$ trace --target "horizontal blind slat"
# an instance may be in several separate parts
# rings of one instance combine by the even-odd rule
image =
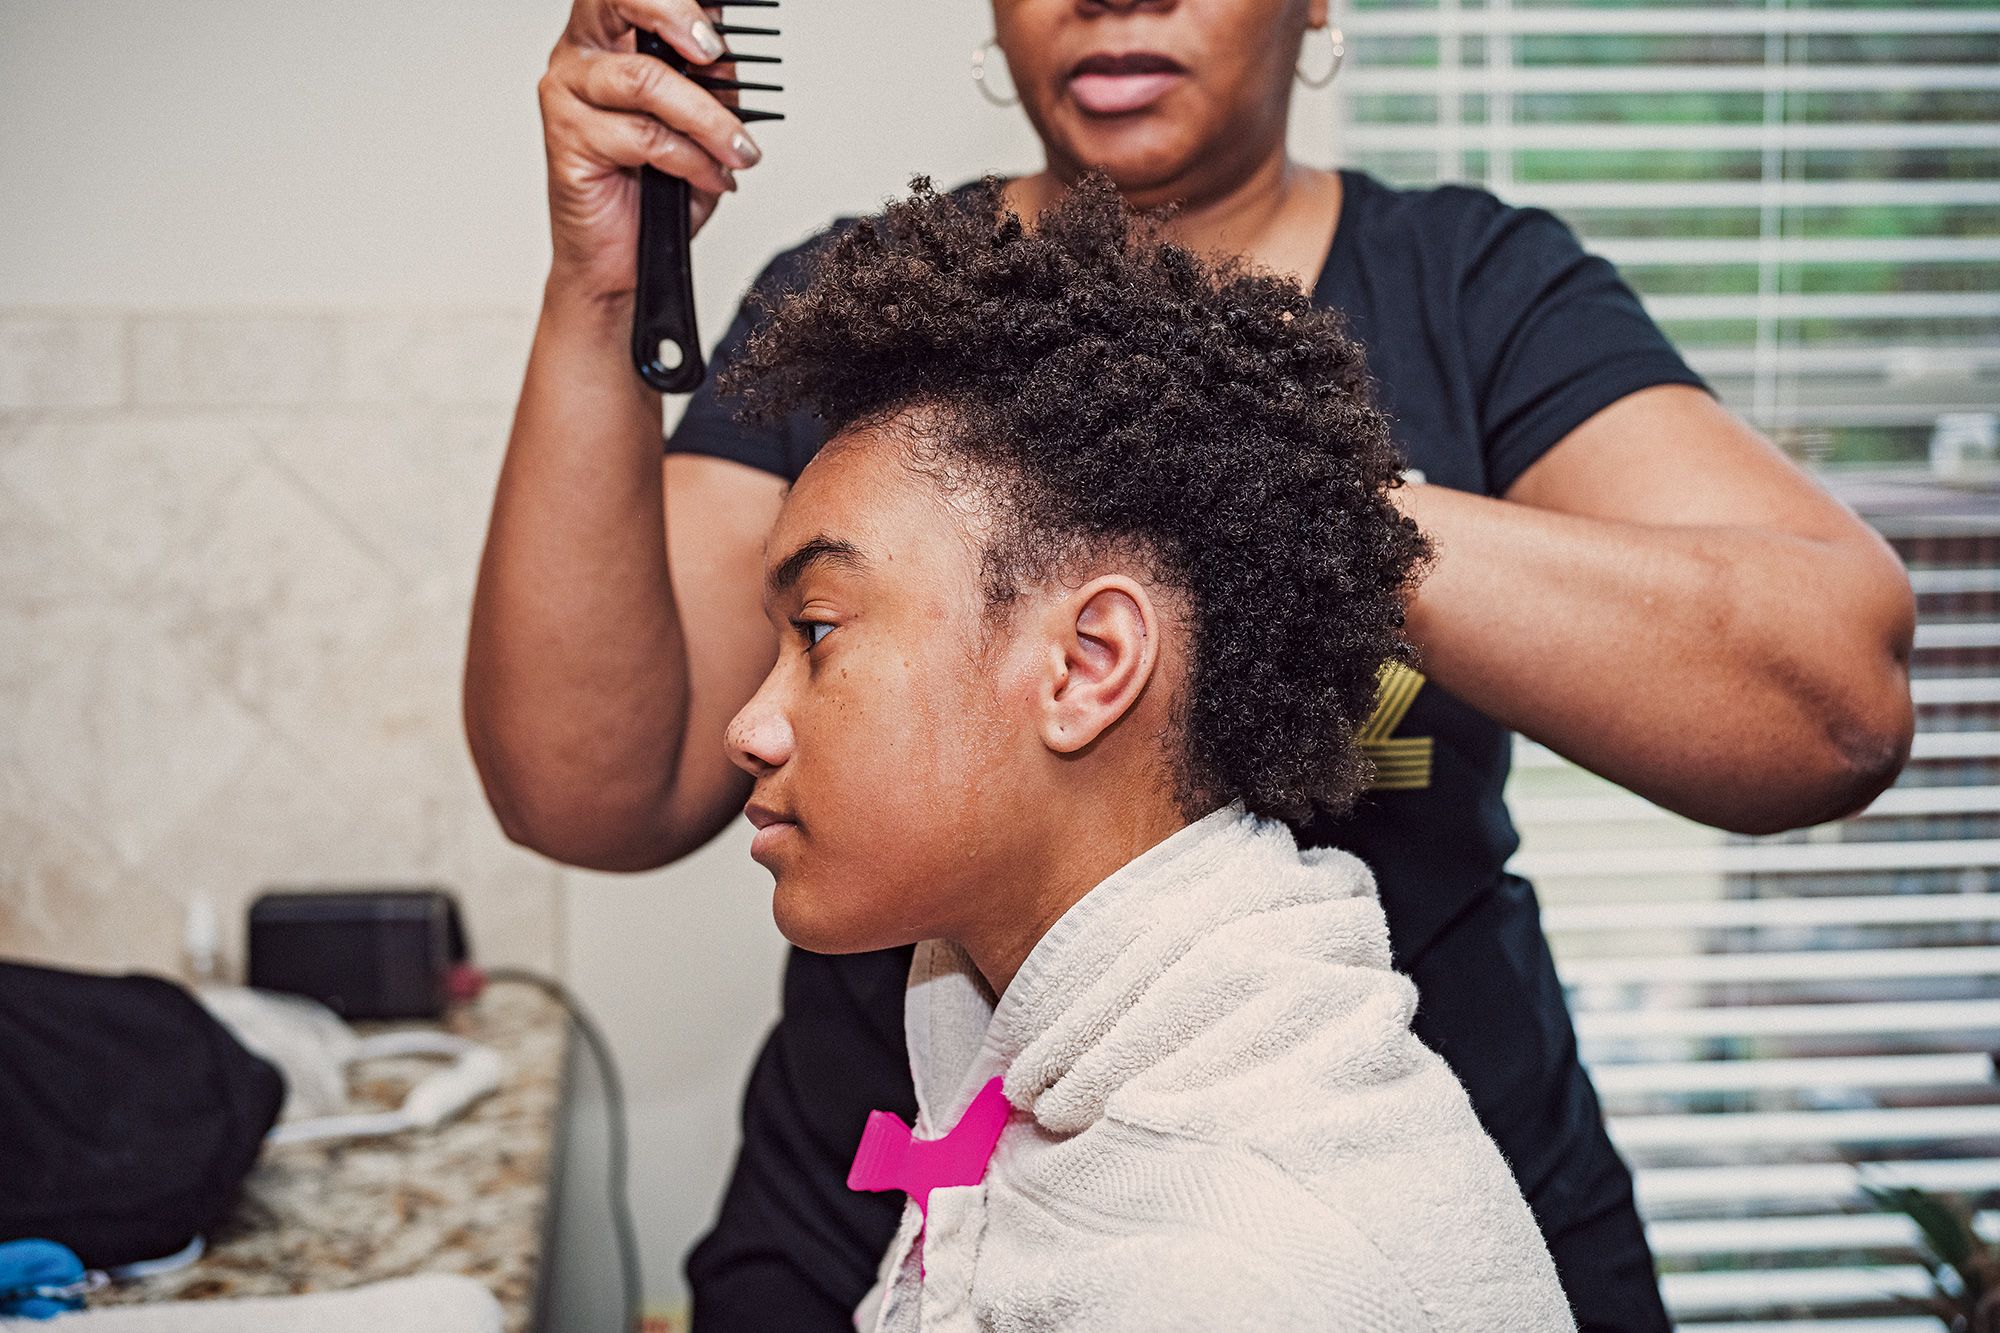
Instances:
[[[1879,1306],[1899,1297],[1918,1298],[1931,1294],[1932,1286],[1928,1272],[1918,1265],[1842,1269],[1727,1271],[1663,1274],[1661,1292],[1677,1321],[1689,1313],[1720,1313],[1742,1309],[1772,1309],[1824,1303],[1871,1304]]]
[[[1838,1163],[1712,1167],[1651,1167],[1635,1172],[1635,1188],[1644,1207],[1703,1203],[1864,1201],[1862,1183],[1885,1188],[1905,1186],[1931,1191],[1968,1192],[2000,1189],[2000,1158],[1953,1158],[1911,1162],[1850,1164]]]
[[[1685,64],[1456,66],[1447,70],[1458,91],[1484,93],[1599,93],[1743,91],[1913,91],[2000,88],[2000,68],[1975,64],[1835,64],[1831,65]],[[1429,66],[1374,66],[1341,72],[1349,93],[1438,93],[1442,70]]]
[[[1907,206],[2000,205],[2000,180],[1792,180],[1662,181],[1611,180],[1580,182],[1517,181],[1508,191],[1511,201],[1557,210],[1576,209],[1655,211],[1665,208],[1852,207]]]
[[[1766,259],[1783,264],[1897,264],[1942,263],[1965,264],[2000,262],[2000,236],[1914,236],[1857,238],[1776,236],[1736,238],[1691,237],[1666,239],[1603,238],[1593,242],[1590,248],[1621,267],[1709,266],[1760,262]]]
[[[1564,985],[1613,987],[1663,983],[1770,983],[1806,981],[2000,976],[2000,946],[1879,949],[1826,948],[1780,952],[1740,952],[1701,954],[1649,954],[1560,960],[1558,970]]]
[[[1627,1152],[1676,1148],[1802,1144],[1874,1144],[1953,1141],[1980,1138],[2000,1138],[2000,1106],[1984,1106],[1675,1114],[1615,1117],[1609,1126],[1614,1143]]]
[[[1553,934],[1567,933],[1770,928],[1795,929],[1830,927],[1981,924],[2000,922],[2000,894],[1911,894],[1617,903],[1551,906],[1543,911],[1544,929]]]
[[[1971,1044],[1983,1049],[2000,1026],[2000,1000],[1940,1000],[1837,1003],[1589,1012],[1575,1016],[1578,1040],[1592,1044],[1623,1039],[1663,1037],[1703,1038],[1762,1036],[1916,1034],[1952,1045]]]
[[[1724,34],[1919,34],[2000,32],[2000,11],[1982,7],[1932,8],[1734,8],[1683,6],[1636,6],[1629,8],[1548,6],[1471,9],[1454,6],[1420,9],[1351,8],[1341,15],[1346,36],[1537,35]]]
[[[1722,123],[1690,124],[1511,123],[1505,124],[1467,124],[1456,130],[1468,148],[1549,151],[1658,151],[1670,143],[1673,151],[1856,150],[1970,148],[2000,148],[2000,125],[1909,123],[1786,124]],[[1361,119],[1354,130],[1369,150],[1425,151],[1436,145],[1438,131],[1434,123],[1408,123]]]
[[[1639,876],[1850,873],[1885,870],[1974,867],[2000,863],[2000,839],[1930,839],[1919,841],[1756,842],[1656,848],[1616,847],[1561,851],[1522,850],[1509,863],[1510,869],[1528,878],[1585,877],[1626,878]]]
[[[1749,1091],[1841,1090],[1987,1086],[1996,1081],[1992,1057],[1984,1052],[1956,1052],[1943,1054],[1676,1061],[1595,1065],[1590,1076],[1601,1096],[1620,1097]]]
[[[1658,320],[1751,320],[1761,316],[1797,319],[1955,319],[2000,317],[2000,292],[1825,293],[1799,293],[1649,296],[1644,303]]]

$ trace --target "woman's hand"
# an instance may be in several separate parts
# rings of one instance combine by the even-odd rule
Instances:
[[[724,47],[709,18],[693,0],[578,0],[538,87],[545,137],[553,247],[552,282],[583,298],[618,297],[635,288],[640,165],[649,164],[690,184],[690,235],[704,225],[723,192],[737,188],[732,171],[756,164],[761,153],[730,109],[716,95],[635,48],[635,29],[652,30],[694,64],[729,70]]]

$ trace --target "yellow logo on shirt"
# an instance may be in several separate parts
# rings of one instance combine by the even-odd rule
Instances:
[[[1393,791],[1426,789],[1431,781],[1433,746],[1432,737],[1395,737],[1391,735],[1404,720],[1426,679],[1421,673],[1401,663],[1388,662],[1380,669],[1377,705],[1359,733],[1360,746],[1375,767],[1369,790]]]

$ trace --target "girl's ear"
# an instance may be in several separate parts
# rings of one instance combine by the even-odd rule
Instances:
[[[1134,707],[1158,665],[1160,624],[1152,599],[1140,584],[1125,575],[1103,575],[1088,582],[1060,600],[1052,646],[1057,659],[1050,690],[1040,702],[1039,731],[1042,742],[1056,753],[1073,753],[1089,745]]]

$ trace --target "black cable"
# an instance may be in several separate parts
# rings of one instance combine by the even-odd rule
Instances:
[[[622,1085],[608,1041],[578,999],[561,982],[525,968],[504,966],[482,969],[487,982],[512,982],[534,987],[556,1001],[568,1013],[597,1064],[606,1089],[609,1152],[610,1203],[620,1263],[625,1305],[624,1333],[637,1333],[643,1310],[641,1269],[629,1198],[629,1150],[625,1100]]]

